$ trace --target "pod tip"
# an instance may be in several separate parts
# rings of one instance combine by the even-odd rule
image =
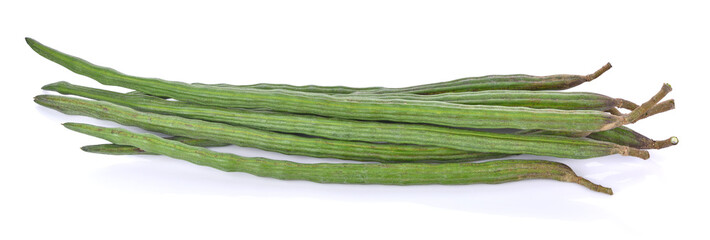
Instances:
[[[38,95],[36,96],[35,96],[33,100],[34,100],[34,102],[39,104],[42,105],[48,101],[48,95]]]
[[[670,91],[672,90],[672,89],[671,85],[668,83],[664,83],[664,88],[667,88],[669,92]]]
[[[613,195],[613,192],[611,188],[605,187],[601,185],[597,184],[594,183],[589,180],[579,176],[575,176],[573,180],[571,181],[576,182],[576,183],[586,187],[591,190],[598,192],[604,193],[609,195]]]
[[[593,73],[585,76],[583,77],[587,80],[585,81],[591,81],[597,78],[605,72],[609,70],[612,66],[609,62],[607,63],[599,69]]]
[[[82,146],[80,149],[85,152],[92,152],[92,150],[91,146]]]
[[[92,126],[91,125],[79,123],[73,122],[66,122],[61,124],[66,128],[77,131],[80,129],[90,127],[88,126]]]
[[[669,104],[669,110],[671,109],[675,109],[675,101],[674,99],[670,99],[666,101],[669,102],[666,104]]]
[[[33,48],[39,43],[37,41],[30,37],[25,37],[25,40],[28,45]]]
[[[656,149],[661,149],[675,145],[677,145],[679,142],[678,138],[674,136],[665,140],[659,141],[652,141],[652,143],[651,144],[647,146],[647,148]]]
[[[650,155],[648,151],[636,148],[630,147],[623,147],[624,151],[623,149],[622,155],[638,157],[644,160],[646,160],[650,158]]]
[[[54,91],[58,89],[56,88],[66,85],[70,84],[69,83],[65,81],[60,81],[58,82],[52,83],[45,85],[40,88],[43,90],[47,90]]]

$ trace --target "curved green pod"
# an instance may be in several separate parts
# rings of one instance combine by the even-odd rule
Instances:
[[[197,84],[195,85],[207,86],[243,88],[244,87],[267,90],[272,90],[279,89],[304,92],[332,94],[382,94],[405,93],[424,95],[431,95],[443,93],[458,92],[468,92],[494,90],[559,90],[568,89],[595,79],[611,68],[611,64],[607,63],[594,73],[586,75],[578,75],[562,74],[546,76],[535,76],[522,74],[500,75],[491,75],[476,77],[470,77],[449,81],[398,88],[371,87],[369,88],[355,88],[339,86],[317,86],[313,85],[303,86],[296,86],[284,84],[267,84],[241,85],[219,84]]]
[[[153,154],[136,147],[128,145],[104,144],[97,144],[95,145],[89,145],[81,147],[82,150],[87,152],[104,154],[113,155],[130,155],[149,154]],[[221,143],[209,140],[201,139],[196,139],[179,136],[167,137],[166,139],[174,141],[178,141],[192,146],[205,147],[216,147],[227,146],[230,144]]]
[[[282,90],[265,90],[249,88],[230,88],[206,86],[199,86],[153,78],[144,78],[125,75],[113,69],[94,65],[82,59],[65,54],[27,38],[27,43],[40,55],[65,67],[74,72],[94,79],[104,84],[124,87],[140,91],[155,96],[170,97],[174,99],[206,105],[222,107],[264,108],[282,112],[303,113],[342,118],[364,120],[379,120],[416,123],[424,123],[456,127],[485,128],[540,129],[558,131],[581,132],[591,132],[611,129],[634,121],[647,110],[639,107],[630,114],[635,117],[617,116],[601,111],[538,109],[511,107],[468,105],[398,99],[384,100],[353,96],[345,97],[322,94],[298,92]]]
[[[528,179],[552,179],[565,182],[572,182],[580,184],[594,191],[612,194],[611,189],[593,183],[575,174],[573,170],[562,163],[540,160],[503,160],[475,163],[418,164],[414,163],[390,164],[358,164],[336,163],[305,164],[287,161],[282,161],[263,158],[254,158],[244,157],[232,154],[215,152],[204,148],[187,145],[176,141],[167,140],[150,134],[139,134],[117,128],[104,128],[86,124],[72,123],[65,123],[64,126],[75,131],[104,139],[117,144],[132,145],[150,152],[188,161],[198,165],[212,167],[223,171],[236,172],[243,172],[258,176],[287,180],[303,180],[321,183],[365,184],[405,185],[428,184],[471,184],[482,183],[491,184],[518,181]]]
[[[388,88],[363,91],[359,93],[372,93],[376,94],[395,93],[403,93],[426,94],[424,95],[452,92],[463,92],[493,90],[559,90],[571,88],[581,84],[595,79],[612,67],[609,62],[594,73],[587,75],[574,75],[564,74],[545,76],[535,76],[522,74],[508,75],[492,75],[477,77],[469,77],[446,82],[427,84],[409,87],[388,89]]]
[[[41,105],[67,114],[87,116],[116,122],[125,125],[139,127],[148,130],[178,136],[209,140],[246,147],[253,147],[265,150],[288,154],[327,158],[336,158],[350,160],[390,162],[408,162],[427,161],[436,162],[459,161],[469,161],[504,157],[510,155],[499,153],[485,153],[469,152],[441,147],[398,144],[384,144],[305,137],[294,135],[254,129],[226,124],[144,112],[106,102],[87,100],[60,96],[46,95],[35,96],[35,102]]]
[[[179,114],[188,114],[192,117],[198,117],[212,121],[228,121],[236,125],[244,125],[250,128],[178,117],[141,112],[106,102],[100,102],[59,96],[41,95],[34,100],[42,105],[70,114],[77,114],[115,121],[125,125],[155,128],[159,131],[169,129],[168,134],[213,140],[242,146],[257,141],[264,141],[282,136],[247,140],[243,139],[252,135],[265,135],[274,133],[252,129],[257,127],[273,131],[299,133],[336,139],[414,144],[436,146],[473,152],[515,154],[527,154],[568,158],[589,158],[617,154],[634,156],[647,159],[648,152],[615,144],[585,139],[551,136],[531,136],[485,132],[423,125],[354,121],[350,120],[321,118],[309,116],[297,117],[265,112],[261,113],[236,112],[236,109],[219,109],[173,101],[166,101],[156,98],[152,100],[162,101],[163,105],[153,105],[151,109],[162,113]],[[303,151],[303,145],[300,149],[293,146],[286,146],[288,151]],[[215,135],[229,136],[231,139],[217,139]],[[147,109],[150,104],[138,104],[143,109]],[[260,147],[272,147],[279,144],[266,144]],[[308,148],[316,154],[324,152]],[[121,104],[132,104],[128,100]],[[315,139],[306,139],[310,141],[319,141]]]

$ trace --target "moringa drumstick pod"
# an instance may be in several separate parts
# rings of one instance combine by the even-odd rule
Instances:
[[[479,151],[489,150],[496,153],[507,147],[500,144],[511,144],[515,146],[527,145],[531,150],[539,147],[529,145],[537,141],[550,141],[536,138],[526,138],[513,135],[497,135],[478,131],[423,125],[359,121],[274,112],[257,111],[246,109],[230,109],[206,106],[190,103],[175,101],[170,101],[155,97],[132,94],[123,94],[105,90],[74,85],[66,82],[58,82],[43,86],[43,90],[50,90],[65,94],[70,94],[125,106],[142,111],[180,116],[187,118],[226,123],[236,125],[265,130],[318,136],[332,139],[399,143],[438,146],[467,151]],[[519,141],[500,142],[496,139],[516,139]],[[504,153],[512,153],[510,149],[506,149]],[[529,154],[528,150],[521,150]]]
[[[501,160],[478,163],[459,163],[425,164],[410,163],[392,164],[321,163],[307,164],[263,158],[251,158],[225,153],[216,152],[200,147],[192,146],[176,141],[169,140],[150,134],[140,134],[117,128],[106,128],[77,123],[65,123],[64,126],[71,130],[101,138],[117,144],[132,145],[150,152],[188,161],[195,164],[230,172],[243,172],[258,176],[287,180],[304,180],[321,183],[364,184],[405,185],[438,184],[455,185],[480,183],[493,184],[532,179],[551,179],[560,181],[577,183],[597,192],[613,194],[611,189],[593,183],[575,174],[573,170],[562,163],[540,160]]]
[[[67,114],[82,115],[113,121],[126,125],[130,125],[174,135],[202,139],[206,139],[243,146],[251,146],[291,154],[351,159],[363,156],[348,148],[352,145],[365,143],[361,142],[341,141],[329,140],[345,145],[338,149],[329,149],[340,145],[327,143],[325,139],[307,138],[226,124],[144,112],[106,102],[86,100],[61,96],[42,95],[35,97],[35,102]],[[526,154],[572,158],[589,158],[617,154],[634,156],[644,159],[649,157],[646,151],[610,143],[585,139],[556,136],[533,136],[497,133],[445,128],[437,126],[368,122],[371,127],[363,129],[359,134],[368,134],[373,139],[381,140],[386,138],[407,143],[438,146],[466,151],[485,153]],[[332,136],[358,133],[354,131],[346,132],[333,131]],[[312,121],[305,126],[315,127],[321,123]],[[346,120],[339,120],[332,124],[345,124]],[[271,129],[280,124],[271,124],[264,127]],[[328,153],[344,156],[328,156]],[[293,123],[281,125],[292,127]]]
[[[40,55],[65,67],[74,72],[94,79],[103,84],[126,87],[152,95],[213,106],[224,107],[263,108],[278,111],[297,113],[303,113],[342,118],[364,120],[380,120],[401,122],[434,124],[454,127],[485,128],[541,129],[554,131],[587,132],[602,131],[637,121],[644,113],[670,91],[670,85],[665,85],[661,92],[648,102],[627,115],[617,116],[601,111],[537,109],[511,107],[467,105],[398,99],[384,100],[353,96],[348,97],[280,90],[265,90],[249,88],[200,86],[154,78],[143,78],[126,75],[112,69],[95,65],[82,59],[65,54],[41,44],[27,37],[27,43]]]
[[[340,86],[318,86],[314,85],[302,86],[296,86],[284,84],[270,84],[264,83],[249,85],[215,84],[209,84],[193,83],[197,85],[221,87],[250,88],[269,90],[279,89],[286,90],[315,93],[334,94],[361,94],[380,95],[401,94],[434,95],[442,93],[469,92],[495,90],[561,90],[571,88],[581,84],[595,79],[612,67],[610,63],[607,63],[594,73],[586,75],[578,75],[562,74],[546,76],[535,76],[523,74],[499,75],[491,75],[476,77],[470,77],[449,81],[398,88],[371,87],[367,88],[355,88]]]
[[[67,114],[87,116],[116,122],[125,125],[134,126],[171,135],[202,139],[245,147],[252,147],[281,153],[317,157],[364,161],[395,162],[413,162],[424,161],[431,162],[468,161],[505,157],[510,154],[468,152],[444,147],[347,141],[299,136],[291,134],[280,133],[205,121],[165,115],[141,112],[126,107],[104,102],[49,95],[35,96],[35,102],[41,105]]]

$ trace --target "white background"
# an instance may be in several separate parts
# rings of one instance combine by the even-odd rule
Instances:
[[[573,239],[635,237],[707,238],[708,194],[707,122],[703,113],[707,111],[709,47],[707,6],[699,1],[669,1],[662,3],[643,1],[594,1],[588,4],[572,4],[565,1],[497,1],[493,4],[446,1],[354,1],[346,4],[329,1],[259,1],[255,3],[228,3],[205,1],[199,3],[126,1],[111,3],[68,1],[0,3],[0,48],[3,158],[0,162],[0,239],[41,239],[67,237],[82,239],[157,238],[182,239],[204,237],[237,238],[341,239],[416,238],[496,238],[509,237]],[[677,109],[636,123],[632,128],[658,140],[677,135],[681,144],[652,153],[649,160],[615,156],[584,160],[551,159],[569,164],[581,175],[615,190],[612,197],[572,184],[543,179],[495,185],[395,187],[391,186],[328,185],[299,181],[281,181],[237,173],[227,173],[160,156],[104,156],[82,152],[79,147],[104,141],[66,130],[59,123],[74,121],[117,127],[109,122],[65,115],[35,105],[31,98],[44,92],[39,87],[57,81],[100,87],[93,80],[77,75],[35,54],[23,41],[28,36],[54,48],[129,74],[189,82],[247,84],[266,82],[271,83],[398,87],[491,74],[588,74],[610,61],[615,66],[600,78],[573,90],[592,91],[637,102],[648,100],[666,81],[675,89],[668,97],[676,99]],[[327,162],[332,161],[270,153],[253,149],[226,147],[217,150],[303,162]]]

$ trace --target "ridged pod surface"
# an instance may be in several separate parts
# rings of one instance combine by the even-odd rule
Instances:
[[[585,92],[534,91],[524,90],[489,90],[488,91],[449,93],[430,95],[402,94],[358,94],[357,97],[366,97],[380,99],[397,99],[427,101],[435,101],[469,105],[486,105],[516,107],[525,107],[541,109],[582,110],[592,110],[605,111],[617,107],[633,106],[634,104],[623,99],[617,98],[612,98],[601,94]]]
[[[451,81],[427,84],[409,87],[388,89],[388,88],[368,90],[359,92],[360,93],[372,93],[376,94],[395,93],[409,93],[429,95],[450,92],[463,92],[493,90],[559,90],[571,88],[581,84],[595,79],[611,68],[611,64],[608,63],[592,74],[586,75],[576,75],[562,74],[546,76],[535,76],[523,74],[507,75],[490,75],[478,77],[469,77]]]
[[[562,74],[546,76],[535,76],[522,74],[500,75],[491,75],[476,77],[470,77],[449,81],[440,82],[407,87],[397,88],[372,87],[368,88],[356,88],[337,86],[317,86],[313,85],[303,86],[296,86],[284,84],[266,84],[242,85],[220,84],[197,84],[195,85],[225,87],[234,87],[239,88],[246,87],[258,89],[270,90],[279,89],[314,93],[337,94],[387,94],[406,93],[422,95],[430,95],[453,92],[466,92],[496,90],[561,90],[571,88],[581,84],[595,79],[611,68],[611,64],[608,63],[592,74],[586,75],[578,75]]]
[[[482,183],[491,184],[518,181],[528,179],[552,179],[560,181],[578,183],[592,190],[609,194],[613,194],[611,189],[598,185],[578,176],[566,165],[555,162],[539,160],[504,160],[474,163],[415,164],[417,163],[389,164],[338,164],[334,163],[306,164],[262,158],[249,158],[232,154],[215,152],[204,148],[187,145],[182,143],[161,138],[151,134],[140,134],[116,128],[104,128],[86,124],[72,123],[65,123],[64,126],[75,131],[104,139],[117,144],[131,145],[155,153],[230,172],[243,172],[258,176],[287,180],[304,180],[322,183],[366,184],[406,185],[425,184],[471,184]]]
[[[517,107],[524,107],[542,109],[583,110],[609,111],[617,107],[633,110],[639,105],[624,99],[609,97],[601,94],[586,92],[533,91],[525,90],[490,90],[486,91],[451,93],[447,93],[432,95],[402,94],[358,94],[357,97],[364,97],[380,99],[398,99],[424,101],[435,101],[469,105],[487,105]],[[138,91],[131,91],[126,94],[137,95],[152,96]],[[199,85],[208,85],[206,84],[196,84]]]
[[[191,83],[194,85],[210,86],[219,87],[237,87],[239,88],[243,87],[259,89],[266,90],[272,90],[279,89],[292,91],[307,92],[312,93],[335,94],[349,94],[354,93],[360,91],[368,91],[382,89],[382,87],[355,88],[343,86],[327,86],[311,85],[297,86],[286,84],[273,84],[263,83],[248,85],[215,84]]]
[[[659,149],[678,144],[679,141],[677,137],[673,137],[660,141],[656,141],[645,136],[627,127],[623,126],[614,129],[592,133],[585,137],[600,141],[604,141],[635,148],[642,149]],[[82,146],[82,150],[89,152],[96,153],[114,155],[124,155],[147,154],[151,154],[133,146],[110,144],[99,144],[95,145]],[[189,145],[205,147],[224,146],[229,145],[208,140],[186,138],[184,137],[171,137],[167,139],[182,142]],[[545,134],[545,132],[528,132],[538,134]],[[522,135],[527,132],[521,132]],[[552,135],[557,134],[552,132]]]
[[[119,86],[136,90],[155,96],[170,97],[174,99],[206,105],[225,107],[264,108],[283,112],[304,113],[333,117],[364,120],[379,120],[433,124],[456,127],[484,128],[542,129],[555,131],[588,132],[607,130],[631,122],[623,117],[600,111],[537,109],[513,107],[466,105],[437,102],[393,99],[389,100],[375,99],[363,97],[341,97],[324,94],[297,92],[284,90],[265,90],[250,88],[231,88],[207,86],[199,86],[153,78],[144,78],[125,75],[113,69],[94,65],[82,59],[65,54],[27,38],[27,43],[40,55],[65,67],[74,72],[94,79],[103,84]]]
[[[247,124],[251,127],[259,126],[272,131],[292,132],[332,138],[367,141],[376,141],[437,146],[466,151],[486,153],[525,154],[571,158],[589,158],[616,154],[629,155],[647,159],[648,152],[615,144],[585,139],[540,135],[532,136],[486,132],[448,128],[426,125],[368,122],[310,117],[297,118],[273,113],[239,113],[200,106],[190,106],[183,103],[152,98],[155,100],[177,105],[166,104],[152,108],[160,112],[188,114],[193,117],[200,116],[214,121],[218,119],[231,122],[238,125]],[[145,128],[160,125],[156,131],[161,130],[168,134],[213,140],[242,146],[254,141],[265,141],[261,138],[248,140],[243,138],[252,135],[278,134],[244,127],[171,116],[141,112],[106,102],[100,102],[59,96],[41,95],[34,100],[40,104],[70,114],[80,114]],[[314,154],[325,152],[314,149],[300,149],[307,147],[314,148],[314,146],[282,146],[294,151],[315,151]],[[238,140],[215,139],[215,135],[229,136]],[[272,147],[286,142],[263,145]],[[265,139],[277,139],[282,137],[274,136]],[[317,146],[325,143],[313,143]],[[247,135],[248,131],[255,132]]]
[[[35,102],[41,105],[67,114],[87,116],[116,122],[124,125],[140,127],[144,129],[177,136],[183,136],[198,139],[204,139],[246,147],[253,147],[265,150],[289,154],[328,158],[336,158],[349,160],[391,162],[408,162],[425,161],[429,162],[468,161],[503,157],[509,155],[498,153],[484,153],[470,152],[442,147],[396,144],[385,144],[306,137],[260,130],[244,127],[165,115],[141,112],[128,108],[106,102],[95,101],[59,96],[41,95],[35,97]]]

